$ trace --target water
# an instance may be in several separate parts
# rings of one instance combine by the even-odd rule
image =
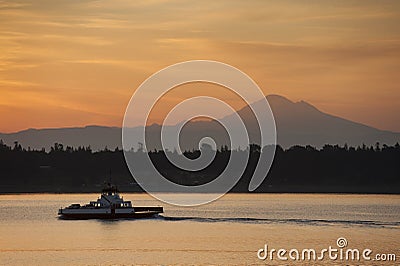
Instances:
[[[106,221],[96,220],[74,221],[58,220],[57,215],[58,208],[74,203],[83,203],[97,199],[98,194],[77,194],[37,195],[0,195],[0,265],[158,265],[184,264],[197,265],[283,265],[294,264],[293,261],[266,260],[262,261],[257,258],[257,251],[266,244],[271,248],[300,249],[308,248],[321,249],[330,246],[336,247],[336,238],[343,237],[347,238],[349,248],[370,248],[375,253],[390,253],[397,254],[397,262],[344,262],[328,260],[313,262],[314,265],[398,265],[400,244],[400,195],[353,195],[311,194],[229,194],[213,203],[198,207],[178,207],[162,204],[145,194],[123,194],[124,198],[133,201],[134,205],[164,205],[165,213],[158,218],[139,220],[116,220]],[[296,262],[296,265],[311,265],[305,262]]]

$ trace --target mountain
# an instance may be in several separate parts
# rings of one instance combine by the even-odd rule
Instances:
[[[349,146],[374,145],[378,142],[382,144],[392,145],[400,141],[400,133],[381,130],[322,112],[310,104],[303,101],[293,102],[284,97],[276,95],[268,95],[267,99],[274,115],[277,131],[277,142],[285,148],[295,145],[310,145],[321,148],[324,144],[338,144],[343,146],[346,142]],[[121,148],[121,128],[115,127],[93,126],[85,126],[87,127],[44,129],[30,129],[14,133],[0,133],[0,138],[5,144],[12,145],[16,140],[24,147],[30,147],[34,149],[48,149],[56,143],[61,143],[65,146],[90,146],[94,150],[100,150],[106,147],[110,149]],[[182,129],[180,143],[181,149],[197,149],[199,141],[204,137],[209,136],[215,140],[217,147],[228,144],[228,136],[221,124],[215,121],[194,121],[186,124]],[[249,133],[250,139],[253,143],[258,143],[259,135],[258,125],[248,105],[237,112],[243,119]],[[160,138],[161,126],[154,124],[147,127],[148,136],[147,149],[161,148]],[[129,128],[132,137],[132,143],[138,143],[135,138],[143,128],[139,127]],[[230,123],[233,118],[233,114],[221,118],[222,123]],[[250,105],[256,110],[260,109],[261,100]],[[166,130],[173,130],[175,126],[167,126]],[[175,147],[167,147],[171,150]]]
[[[90,146],[94,150],[104,149],[106,147],[114,149],[121,146],[121,128],[116,127],[94,126],[85,126],[87,127],[65,128],[37,129],[30,129],[17,132],[16,133],[0,134],[0,138],[5,143],[12,146],[16,140],[25,148],[30,147],[33,149],[40,149],[44,148],[48,150],[56,143],[61,143],[65,146],[70,146],[74,147],[83,146]]]
[[[293,102],[284,97],[277,95],[268,95],[267,99],[270,105],[275,118],[277,133],[277,142],[283,147],[289,147],[295,145],[311,145],[317,147],[321,147],[325,144],[338,144],[343,145],[347,143],[349,146],[370,145],[375,145],[377,141],[382,144],[392,145],[400,141],[400,133],[380,130],[366,125],[348,120],[322,112],[315,107],[305,101]],[[239,115],[244,118],[250,128],[250,132],[257,131],[257,126],[248,106],[238,111]],[[251,104],[256,111],[262,102],[261,101]],[[229,120],[229,116],[224,118]]]

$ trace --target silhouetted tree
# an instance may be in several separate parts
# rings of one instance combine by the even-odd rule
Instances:
[[[400,146],[397,142],[394,146],[383,145],[352,147],[326,144],[321,150],[311,146],[301,146],[297,145],[285,150],[278,146],[266,146],[262,148],[256,144],[251,144],[247,149],[250,153],[247,166],[240,180],[232,191],[239,192],[247,192],[247,188],[255,168],[259,162],[260,152],[268,152],[275,147],[275,158],[268,176],[256,191],[260,192],[371,192],[400,193]],[[123,151],[117,148],[112,151],[106,148],[101,151],[93,152],[90,147],[65,147],[60,143],[55,143],[49,152],[43,150],[23,149],[19,143],[15,141],[13,149],[0,140],[0,193],[9,192],[65,192],[98,191],[108,173],[109,169],[113,169],[113,181],[124,186],[123,190],[132,191],[142,191],[132,178],[125,163]],[[245,157],[245,152],[239,149],[231,151],[227,146],[222,146],[218,151],[213,162],[204,169],[192,172],[179,169],[166,158],[167,153],[173,157],[184,156],[190,159],[196,159],[202,153],[198,150],[185,151],[183,155],[176,152],[154,150],[148,153],[149,157],[158,170],[169,180],[186,185],[196,185],[206,183],[214,179],[223,172],[229,160],[231,153],[236,153]],[[139,164],[146,154],[139,148],[136,152],[132,150],[129,152]],[[211,147],[205,146],[202,152],[207,152]]]

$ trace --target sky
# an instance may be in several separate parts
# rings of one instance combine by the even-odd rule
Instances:
[[[32,0],[28,1],[0,1],[0,132],[13,132],[30,128],[43,128],[94,125],[121,126],[125,109],[134,91],[146,78],[163,68],[176,63],[195,59],[216,60],[235,66],[246,73],[258,84],[265,94],[279,94],[295,101],[305,100],[325,112],[382,129],[400,132],[400,1],[300,1],[165,1],[161,0],[139,1]],[[232,97],[223,90],[217,90],[215,86],[196,84],[178,89],[163,98],[164,109],[196,93],[216,95],[223,99]],[[233,99],[231,104],[238,108],[242,107],[242,102]],[[159,118],[157,114],[152,118],[155,123]]]

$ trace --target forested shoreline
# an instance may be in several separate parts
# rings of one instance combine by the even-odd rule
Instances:
[[[374,146],[351,147],[334,145],[326,145],[320,149],[309,146],[296,146],[286,149],[276,146],[275,158],[268,176],[255,192],[304,193],[385,193],[400,194],[400,145],[389,146],[378,143]],[[105,148],[100,151],[92,151],[90,147],[66,147],[56,142],[50,151],[38,150],[22,147],[17,141],[13,147],[6,145],[0,140],[0,193],[66,193],[99,192],[105,181],[109,181],[110,175],[113,183],[117,184],[122,192],[141,192],[142,190],[132,177],[125,163],[123,151],[117,148],[112,150]],[[181,170],[168,162],[164,151],[154,151],[147,152],[157,169],[170,180],[185,185],[196,185],[210,181],[219,175],[226,166],[231,152],[245,153],[241,150],[232,151],[224,146],[217,150],[214,162],[202,171],[190,172]],[[248,185],[263,148],[253,144],[248,147],[250,154],[248,165],[243,175],[231,192],[248,192]],[[184,156],[191,158],[197,158],[200,154],[200,150],[184,151]],[[144,150],[131,151],[133,156],[144,156]]]

